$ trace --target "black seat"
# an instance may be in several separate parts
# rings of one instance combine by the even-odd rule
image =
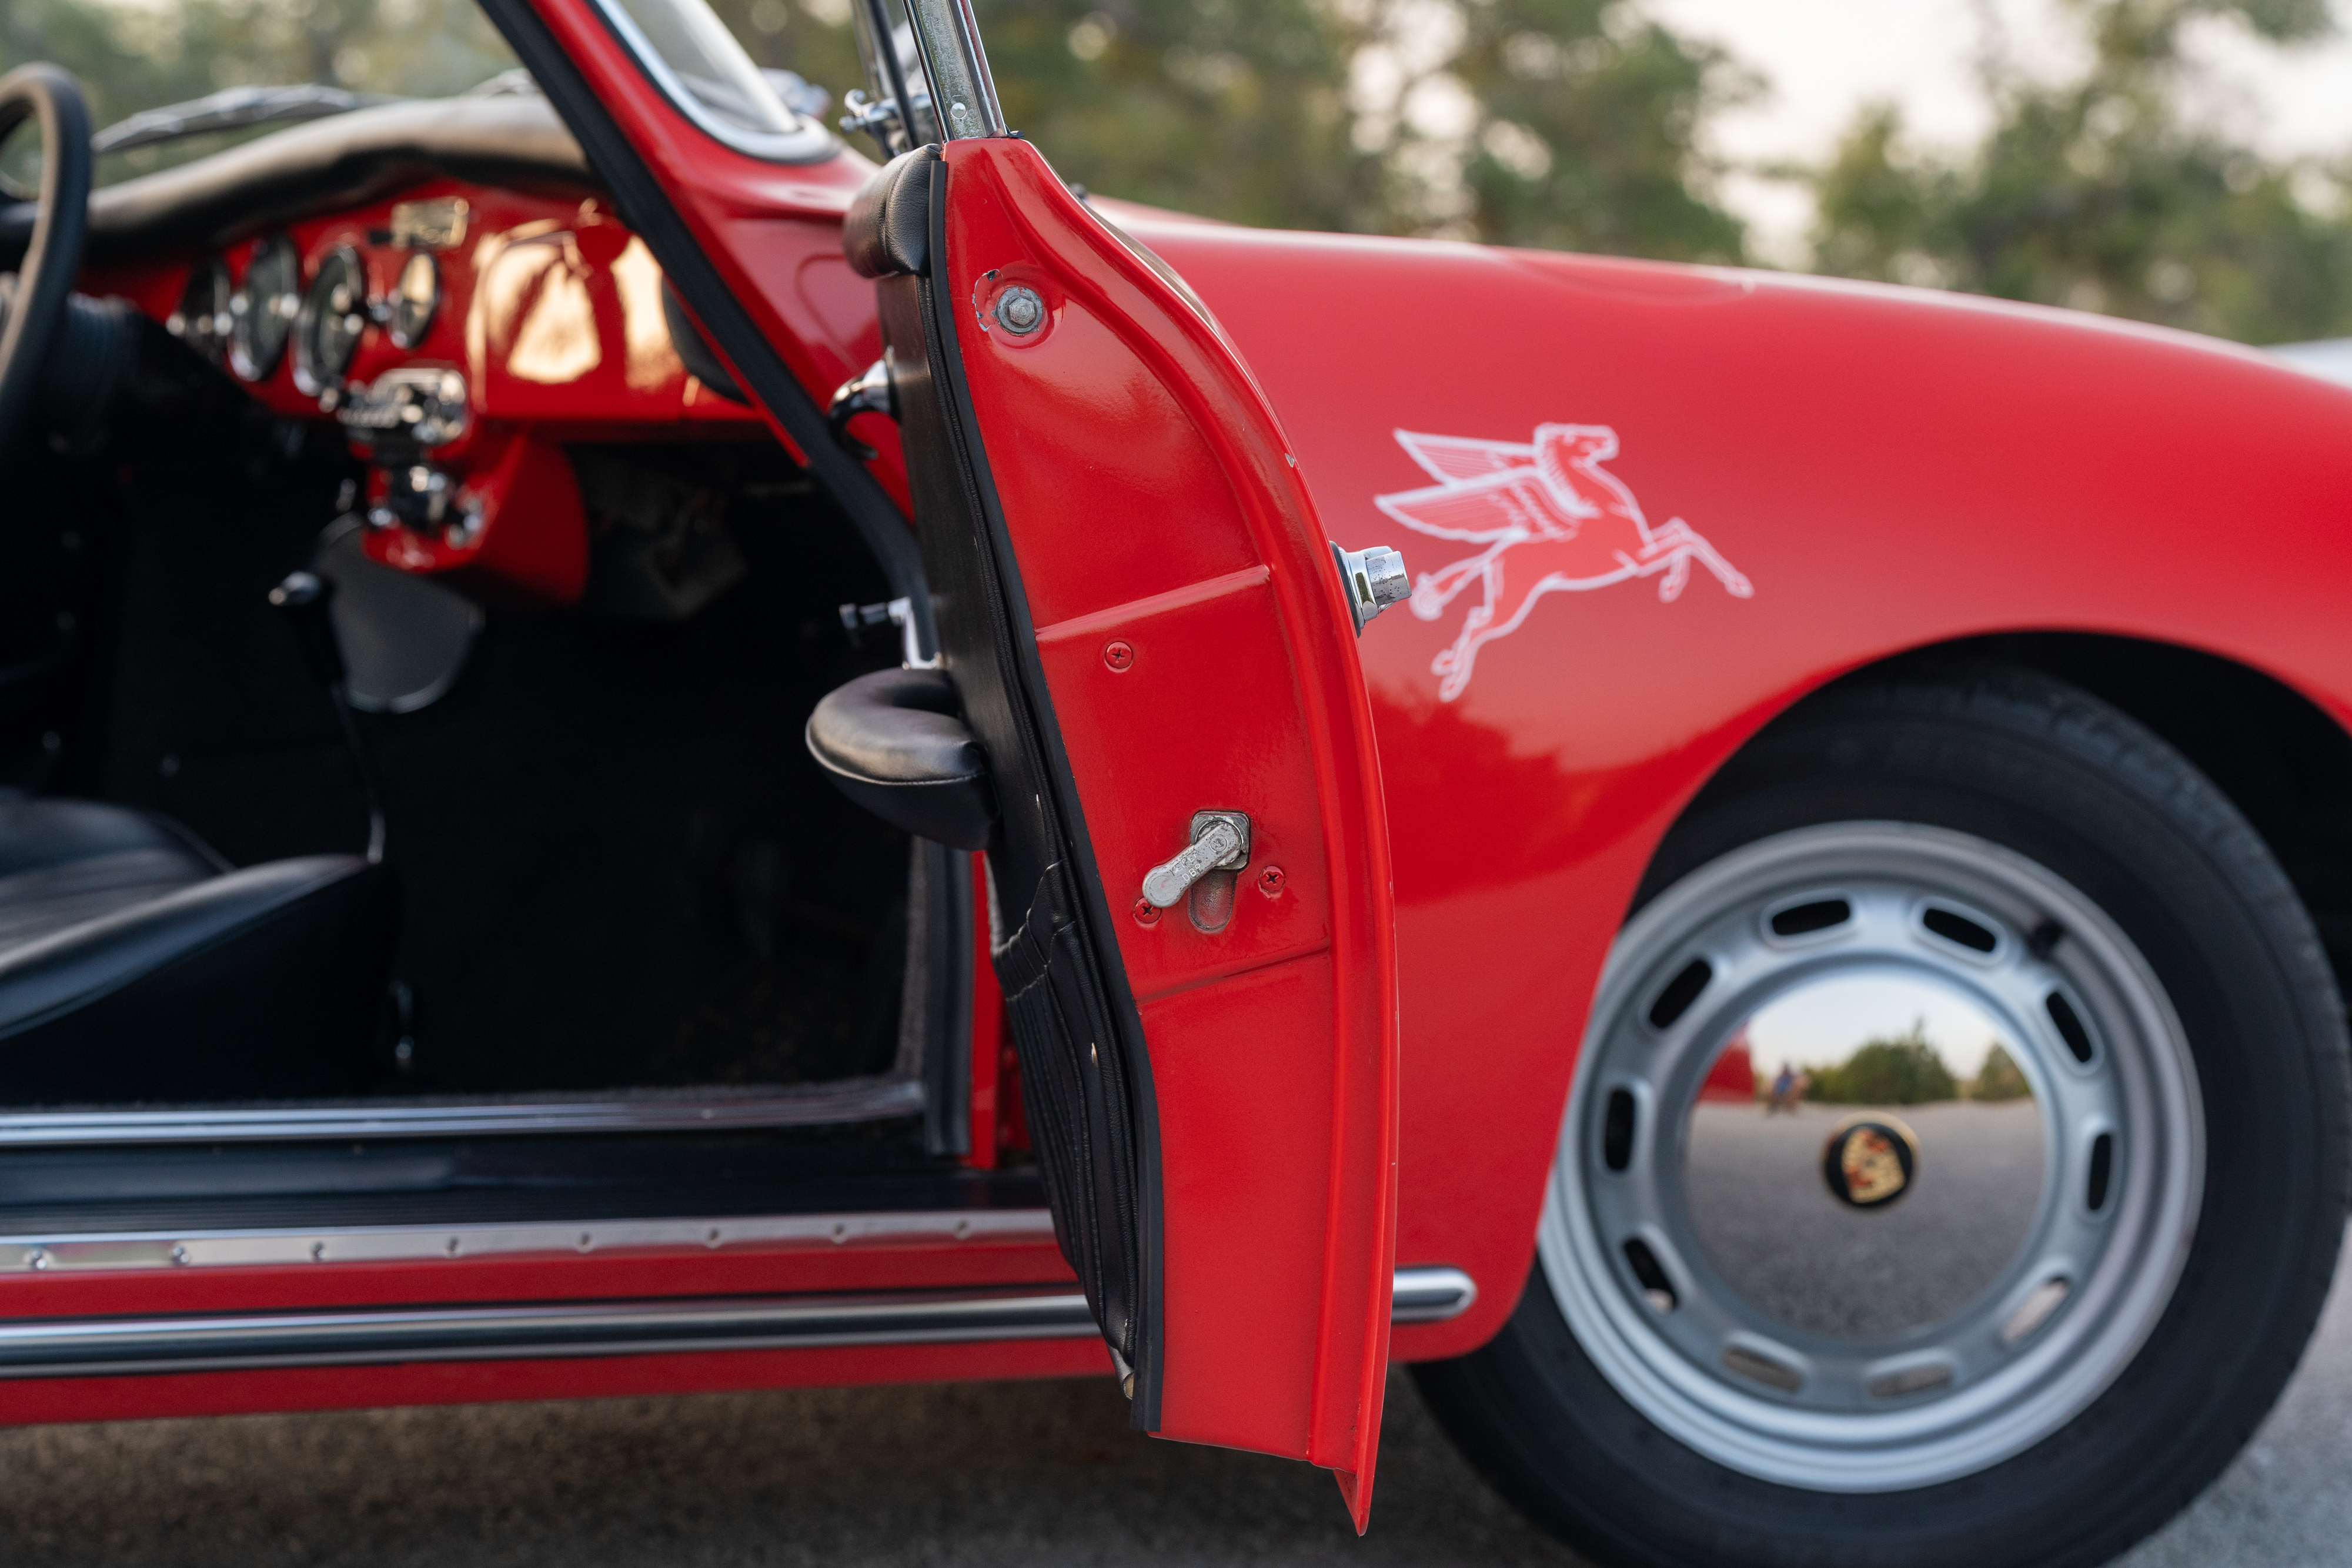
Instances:
[[[157,815],[92,801],[0,800],[0,1103],[12,1106],[198,1099],[268,1099],[356,1093],[366,1086],[373,1034],[388,978],[399,914],[395,886],[386,868],[352,855],[306,856],[236,870],[185,829]]]

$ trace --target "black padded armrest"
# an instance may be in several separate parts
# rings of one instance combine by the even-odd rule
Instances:
[[[843,225],[845,254],[853,270],[868,278],[920,274],[926,269],[929,230],[930,183],[937,174],[938,149],[927,146],[899,155],[870,177],[847,213]]]
[[[808,720],[805,741],[811,753],[845,796],[887,822],[921,838],[967,851],[984,850],[997,812],[987,761],[961,715],[954,684],[942,670],[879,671],[851,681],[823,698]]]

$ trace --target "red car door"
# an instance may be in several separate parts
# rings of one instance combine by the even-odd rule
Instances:
[[[1079,1276],[1144,1430],[1300,1458],[1336,1470],[1360,1528],[1369,1503],[1385,1373],[1393,1248],[1397,1030],[1387,838],[1369,705],[1354,643],[1369,583],[1349,591],[1274,412],[1226,338],[1175,277],[1089,212],[1029,143],[1003,132],[968,12],[926,0],[912,17],[948,139],[900,156],[868,183],[847,218],[850,264],[876,282],[944,685],[986,764],[997,817],[986,832],[993,954],[1020,1054],[1031,1127],[1064,1252]],[[827,438],[793,367],[809,358],[760,290],[764,214],[793,197],[793,183],[688,101],[650,37],[710,37],[673,20],[695,0],[490,0],[488,4],[741,382],[847,505],[873,485]]]

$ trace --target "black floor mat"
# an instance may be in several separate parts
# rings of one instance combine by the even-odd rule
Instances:
[[[803,724],[819,696],[853,674],[892,662],[891,649],[846,647],[835,606],[887,596],[884,582],[845,521],[797,483],[772,449],[715,447],[650,455],[708,474],[740,470],[728,524],[751,570],[687,622],[611,622],[574,612],[494,607],[470,664],[446,697],[414,715],[363,716],[384,777],[391,860],[407,900],[399,974],[413,991],[414,1059],[396,1072],[387,1051],[383,1088],[410,1092],[501,1092],[822,1081],[887,1069],[895,1050],[908,841],[851,807],[826,784],[803,747]],[[166,810],[239,863],[362,845],[364,811],[327,707],[265,597],[331,518],[341,466],[327,461],[254,482],[195,491],[148,486],[129,556],[102,779],[108,797]]]

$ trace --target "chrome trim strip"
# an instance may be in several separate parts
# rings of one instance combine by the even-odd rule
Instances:
[[[702,1249],[941,1244],[971,1241],[1042,1243],[1054,1238],[1049,1209],[952,1210],[530,1223],[466,1227],[410,1226],[194,1231],[110,1232],[0,1237],[0,1272],[78,1272],[203,1267],[403,1262]],[[1398,1325],[1440,1322],[1459,1316],[1477,1300],[1477,1286],[1465,1270],[1443,1265],[1399,1268],[1393,1276],[1391,1322]]]
[[[1081,1291],[1040,1286],[991,1290],[402,1309],[0,1322],[0,1379],[448,1361],[596,1357],[693,1352],[1094,1337],[1097,1331]],[[1475,1283],[1458,1268],[1422,1267],[1396,1270],[1391,1321],[1400,1323],[1440,1322],[1457,1315],[1476,1299]]]
[[[883,1080],[756,1097],[687,1099],[645,1098],[364,1106],[100,1110],[0,1114],[0,1147],[106,1144],[356,1141],[507,1134],[623,1133],[772,1128],[919,1114],[923,1107],[923,1086],[914,1081]]]
[[[1440,1322],[1460,1316],[1477,1300],[1478,1289],[1471,1276],[1458,1268],[1436,1266],[1398,1268],[1394,1277],[1391,1323],[1397,1326]]]
[[[684,1352],[1092,1337],[1097,1333],[1082,1294],[1068,1288],[1034,1287],[978,1292],[912,1291],[869,1295],[657,1301],[481,1308],[360,1311],[0,1323],[0,1379],[464,1360],[615,1356]]]
[[[0,1273],[25,1271],[67,1272],[220,1266],[278,1266],[316,1262],[410,1262],[491,1257],[761,1247],[940,1244],[967,1241],[1045,1242],[1054,1236],[1049,1210],[1024,1208],[529,1223],[497,1226],[333,1228],[0,1237]]]

